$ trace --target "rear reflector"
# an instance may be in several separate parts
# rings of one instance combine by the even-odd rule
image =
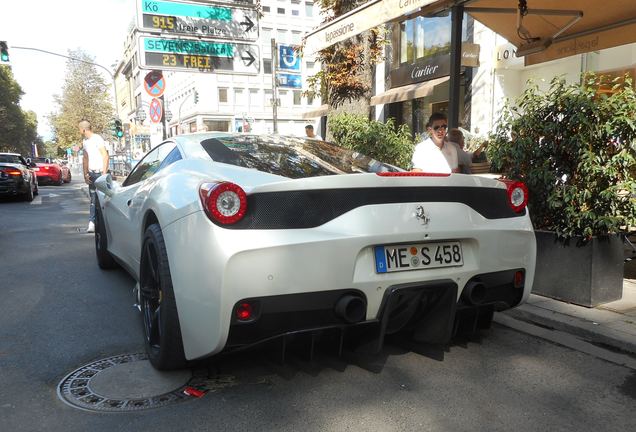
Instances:
[[[236,309],[236,316],[237,320],[242,321],[249,321],[253,319],[254,315],[254,310],[251,304],[246,302],[243,302],[238,305]]]
[[[427,177],[446,177],[450,176],[450,173],[434,173],[422,172],[416,171],[418,172],[381,172],[375,173],[379,176],[386,177],[416,177],[420,176]]]
[[[516,288],[520,288],[524,283],[524,272],[522,271],[516,271],[514,275],[513,286]]]

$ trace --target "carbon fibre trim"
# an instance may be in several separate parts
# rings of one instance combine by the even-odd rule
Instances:
[[[221,225],[229,229],[296,229],[317,227],[332,220],[353,209],[368,205],[414,202],[450,202],[463,203],[488,219],[498,219],[522,216],[526,214],[525,208],[521,213],[515,213],[507,203],[507,189],[464,187],[402,187],[398,188],[360,188],[293,191],[259,193],[248,195],[248,208],[246,216],[234,225]]]

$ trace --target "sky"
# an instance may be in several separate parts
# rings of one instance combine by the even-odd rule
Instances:
[[[46,117],[57,109],[52,96],[61,94],[65,76],[67,59],[35,51],[17,49],[12,47],[25,47],[36,48],[67,55],[69,49],[74,50],[80,48],[94,58],[94,61],[112,71],[112,65],[121,60],[123,53],[123,46],[129,26],[135,16],[136,0],[18,0],[6,1],[2,0],[0,32],[0,40],[7,41],[12,69],[15,78],[24,92],[20,104],[23,110],[34,110],[38,117],[38,133],[46,140],[52,138],[51,128]],[[97,67],[108,83],[112,83],[112,78],[104,71]]]

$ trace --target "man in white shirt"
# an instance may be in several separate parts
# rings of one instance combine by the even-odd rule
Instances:
[[[458,172],[458,158],[455,146],[445,144],[444,138],[448,127],[447,122],[447,117],[441,113],[433,113],[430,117],[427,126],[427,130],[429,137],[416,145],[412,158],[412,170],[433,173],[445,173]]]
[[[85,181],[89,187],[90,204],[89,223],[86,232],[90,233],[95,231],[95,207],[96,195],[94,181],[103,174],[108,172],[109,158],[103,138],[99,135],[92,132],[92,128],[90,122],[86,120],[79,121],[79,130],[83,137],[83,172]]]
[[[307,138],[312,139],[322,140],[324,139],[320,136],[315,134],[313,125],[309,124],[305,126],[306,136]]]

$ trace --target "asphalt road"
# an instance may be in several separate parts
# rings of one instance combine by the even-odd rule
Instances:
[[[310,361],[293,354],[284,365],[265,352],[243,353],[206,366],[218,379],[214,391],[185,403],[132,413],[97,413],[78,410],[59,401],[55,387],[70,372],[91,361],[110,356],[143,351],[140,317],[133,307],[132,289],[135,282],[122,271],[103,272],[96,265],[92,235],[83,232],[87,224],[88,202],[76,181],[68,185],[41,187],[41,195],[32,203],[0,199],[0,431],[188,431],[192,430],[371,431],[572,431],[636,431],[636,371],[496,324],[478,339],[454,344],[441,356],[416,354],[398,346],[389,346],[377,357],[349,355],[340,358],[325,353]]]

